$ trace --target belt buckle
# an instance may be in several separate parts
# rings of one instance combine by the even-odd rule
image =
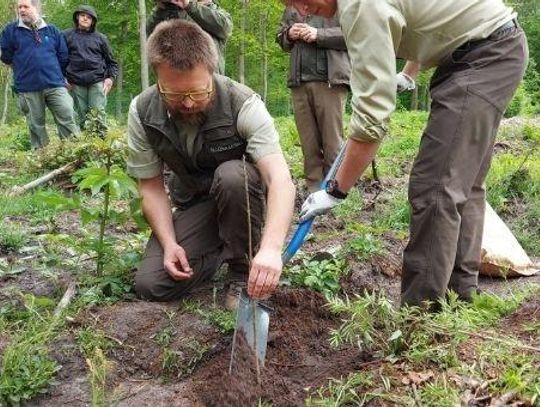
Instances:
[[[496,36],[514,28],[517,28],[518,26],[516,19],[513,19],[505,23],[494,31],[489,37]]]

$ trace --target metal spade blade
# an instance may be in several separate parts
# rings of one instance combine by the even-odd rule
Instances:
[[[270,308],[250,298],[245,289],[242,289],[240,294],[236,320],[236,324],[234,333],[229,371],[231,373],[237,345],[240,341],[238,336],[242,335],[244,340],[247,344],[258,360],[258,364],[257,369],[260,366],[264,367],[267,344],[269,324],[269,318]]]

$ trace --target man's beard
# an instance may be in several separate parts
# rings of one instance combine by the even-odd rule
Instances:
[[[31,15],[29,15],[23,16],[21,15],[19,16],[22,22],[28,26],[35,25],[39,22],[39,17],[37,18]]]
[[[194,113],[186,113],[174,111],[170,111],[171,115],[176,121],[190,125],[201,125],[206,120],[208,108],[203,111]]]
[[[216,98],[214,93],[213,93],[210,100],[203,110],[190,113],[181,111],[173,108],[168,109],[170,114],[176,121],[190,125],[200,125],[205,122],[208,113],[213,106]]]

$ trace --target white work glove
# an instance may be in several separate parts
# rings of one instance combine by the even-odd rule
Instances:
[[[309,219],[319,215],[325,213],[344,200],[340,199],[328,194],[325,190],[320,190],[309,195],[307,199],[303,203],[300,214],[300,222],[303,222]]]
[[[407,74],[403,72],[399,72],[396,76],[397,82],[397,92],[399,93],[405,91],[411,91],[415,89],[415,83],[414,79]]]

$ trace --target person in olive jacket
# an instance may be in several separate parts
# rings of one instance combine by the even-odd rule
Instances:
[[[304,176],[308,190],[312,192],[317,191],[339,152],[343,136],[343,118],[349,85],[351,67],[344,38],[338,23],[337,19],[317,16],[302,16],[293,8],[288,8],[284,11],[276,40],[283,50],[291,53],[288,85],[291,89],[295,120],[301,142],[304,159]]]
[[[155,0],[156,5],[152,13],[147,22],[146,29],[149,37],[159,23],[165,21],[172,19],[179,19],[195,23],[211,36],[218,50],[219,56],[219,60],[218,73],[224,74],[225,70],[225,63],[224,56],[225,46],[232,33],[233,25],[231,17],[228,12],[221,7],[213,0]]]
[[[67,77],[78,115],[79,125],[83,128],[89,112],[93,109],[99,111],[100,122],[105,123],[105,115],[106,97],[112,87],[118,73],[118,65],[113,57],[111,48],[106,36],[96,30],[97,14],[93,7],[86,5],[82,5],[73,13],[74,28],[64,31],[69,53],[69,61],[66,71]]]

